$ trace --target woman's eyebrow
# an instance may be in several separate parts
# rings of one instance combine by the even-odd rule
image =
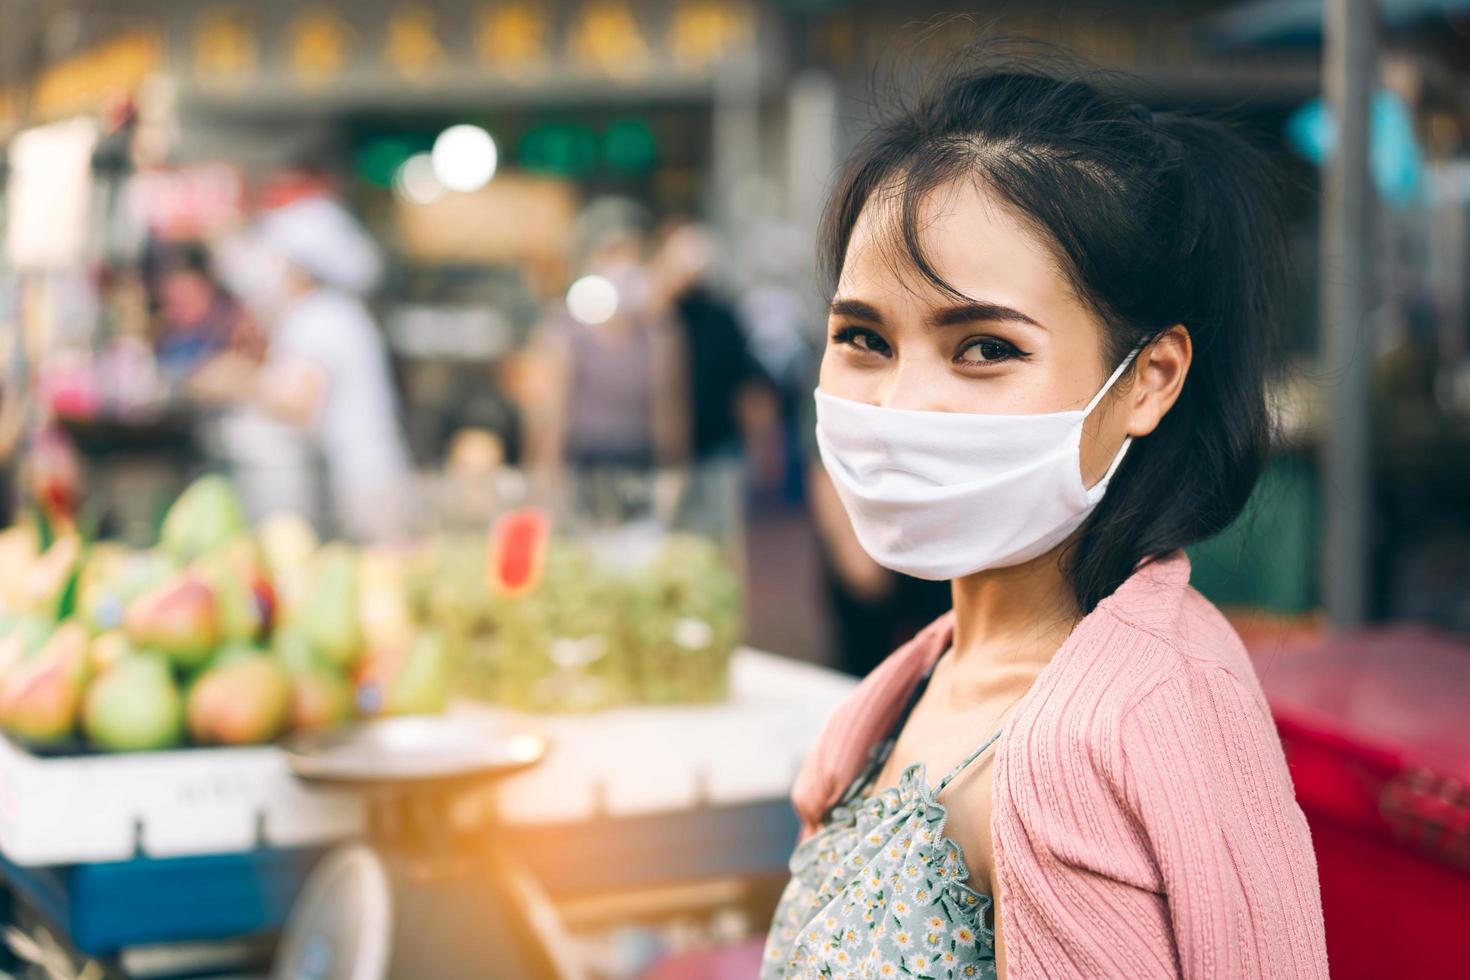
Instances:
[[[976,301],[939,310],[929,316],[928,321],[931,326],[937,328],[981,321],[1003,321],[1023,323],[1045,329],[1043,325],[1021,311],[999,304],[982,301]]]
[[[938,310],[926,318],[933,329],[982,321],[997,321],[1023,323],[1045,330],[1044,325],[1021,311],[1004,305],[985,301],[974,301]],[[883,323],[883,317],[877,308],[871,304],[858,299],[836,298],[831,303],[829,309],[830,315],[878,323]]]
[[[877,308],[870,304],[859,300],[852,299],[834,298],[829,308],[829,314],[833,316],[846,317],[878,323],[883,323],[883,318]]]

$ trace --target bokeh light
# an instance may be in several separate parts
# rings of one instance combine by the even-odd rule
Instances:
[[[435,139],[431,154],[433,172],[438,181],[446,188],[460,192],[474,192],[485,186],[495,174],[498,161],[496,144],[488,132],[478,126],[463,124],[448,127]]]
[[[426,153],[418,153],[408,158],[399,169],[395,181],[395,188],[401,197],[410,203],[424,205],[433,203],[443,196],[446,189],[437,176],[430,155]]]
[[[617,287],[607,278],[600,275],[588,275],[575,280],[567,290],[566,303],[569,314],[579,322],[590,325],[606,323],[617,311],[619,302]]]

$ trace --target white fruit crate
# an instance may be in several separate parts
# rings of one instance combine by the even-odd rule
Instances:
[[[181,750],[132,754],[38,757],[0,737],[0,849],[10,861],[25,866],[107,862],[142,856],[167,857],[248,851],[263,846],[301,846],[341,839],[363,829],[363,810],[354,794],[309,788],[292,776],[283,752],[271,746]]]
[[[834,706],[853,689],[854,681],[830,670],[755,651],[741,649],[731,662],[731,699],[720,704],[631,707],[584,715],[529,716],[465,702],[451,710],[491,714],[507,731],[540,730],[550,739],[551,752],[543,763],[504,782],[499,797],[500,818],[515,824],[552,824],[641,815],[786,797],[799,763]],[[270,746],[65,757],[36,757],[0,737],[0,851],[15,864],[35,866],[248,851],[263,846],[300,846],[329,843],[361,832],[365,816],[353,792],[311,789],[293,777],[283,752]]]

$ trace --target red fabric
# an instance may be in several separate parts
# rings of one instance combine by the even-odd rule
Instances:
[[[1300,805],[1307,816],[1316,848],[1330,967],[1335,980],[1398,976],[1437,980],[1470,977],[1470,725],[1466,724],[1470,695],[1470,645],[1425,629],[1400,627],[1322,642],[1259,643],[1252,652],[1279,729]]]
[[[762,960],[763,940],[751,940],[739,945],[678,954],[663,958],[642,975],[642,980],[751,980],[758,975]]]

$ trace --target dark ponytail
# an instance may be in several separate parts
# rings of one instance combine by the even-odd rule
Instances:
[[[1066,558],[1075,597],[1086,612],[1112,592],[1138,565],[1220,532],[1240,513],[1261,470],[1270,441],[1266,378],[1288,257],[1279,186],[1267,155],[1223,122],[1183,114],[1151,112],[1106,90],[1079,68],[997,55],[994,44],[967,57],[914,102],[880,123],[847,161],[824,213],[821,248],[824,267],[832,284],[840,274],[852,228],[874,190],[897,183],[903,201],[895,234],[908,259],[935,287],[957,293],[933,268],[921,244],[919,207],[930,190],[957,179],[980,179],[1047,237],[1071,285],[1107,327],[1105,351],[1114,366],[1133,349],[1178,322],[1187,326],[1195,358],[1178,401],[1150,435],[1136,441]]]

